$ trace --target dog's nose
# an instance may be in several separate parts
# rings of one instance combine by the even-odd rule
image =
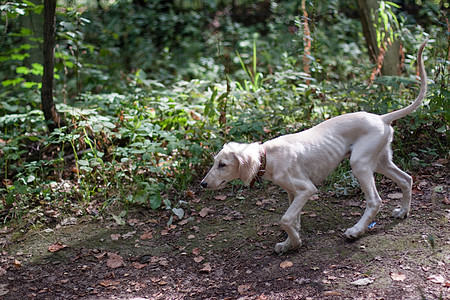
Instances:
[[[207,182],[202,181],[200,184],[202,188],[206,188],[207,186]]]

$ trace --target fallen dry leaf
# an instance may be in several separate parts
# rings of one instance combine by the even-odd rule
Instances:
[[[141,221],[138,219],[132,218],[134,219],[128,219],[127,222],[130,226],[133,226],[139,223]]]
[[[193,219],[186,218],[184,219],[179,222],[178,221],[178,225],[183,226],[185,225]]]
[[[157,283],[157,282],[161,281],[161,279],[156,277],[151,277],[150,279],[153,283]]]
[[[124,234],[122,234],[122,238],[125,239],[126,239],[130,238],[134,236],[135,233],[136,235],[136,231],[132,231],[128,232]]]
[[[163,257],[159,257],[157,261],[159,265],[163,266],[167,266],[169,263],[169,261],[165,258]]]
[[[370,284],[373,283],[373,280],[369,278],[363,278],[356,280],[350,283],[350,284],[358,286],[365,286]]]
[[[437,284],[444,284],[445,280],[445,279],[442,275],[438,274],[440,275],[432,275],[427,278],[430,281]]]
[[[386,196],[390,199],[400,199],[404,196],[403,195],[402,193],[391,193],[393,194],[389,194]]]
[[[100,285],[104,287],[115,286],[120,284],[119,282],[111,280],[103,280],[99,282],[99,286]]]
[[[398,272],[392,272],[390,275],[392,279],[392,280],[397,281],[402,281],[402,282],[406,279],[406,275],[404,273]]]
[[[134,266],[132,267],[136,269],[141,269],[146,267],[148,264],[143,264],[138,262],[134,262],[130,265]]]
[[[223,201],[228,197],[225,195],[217,195],[219,196],[215,196],[214,199],[222,201]]]
[[[211,264],[209,263],[205,263],[200,270],[201,273],[210,273],[212,270]]]
[[[40,290],[36,293],[39,294],[47,293],[49,290],[48,288],[44,288]]]
[[[104,257],[107,253],[108,252],[100,252],[102,253],[94,254],[94,256],[95,258],[100,259]]]
[[[107,263],[106,263],[109,268],[114,268],[112,269],[118,268],[124,266],[124,262],[123,258],[119,255],[115,253],[108,252],[108,258]]]
[[[110,235],[111,239],[111,240],[116,241],[120,238],[121,234],[112,234]]]
[[[8,284],[0,284],[0,296],[2,296],[6,295],[9,291],[7,288]]]
[[[195,195],[193,191],[192,190],[188,190],[184,192],[186,197],[195,198]]]
[[[203,261],[204,259],[204,257],[202,256],[196,256],[195,258],[194,256],[194,261],[197,263],[199,263]]]
[[[449,205],[450,205],[450,199],[449,201],[448,197],[445,196],[443,200],[442,201],[444,204]]]
[[[195,255],[199,255],[201,253],[201,249],[197,248],[193,248],[192,250],[192,254]]]
[[[52,252],[56,252],[65,248],[68,247],[68,246],[61,243],[62,242],[58,242],[53,244],[48,247],[48,251]]]
[[[248,291],[251,287],[251,284],[242,284],[244,285],[239,285],[238,288],[238,292],[239,294],[243,294]]]
[[[323,294],[323,296],[340,296],[342,295],[338,292],[336,291],[325,291]]]
[[[6,186],[10,186],[14,184],[12,180],[8,179],[2,179],[3,184]]]
[[[294,266],[292,265],[294,264],[290,261],[286,260],[287,261],[284,261],[280,263],[280,267],[284,269],[287,268]]]
[[[18,260],[16,259],[15,258],[13,263],[15,267],[21,267],[22,265],[22,263]]]
[[[76,225],[78,223],[78,219],[73,217],[69,217],[71,218],[66,218],[61,221],[60,225],[63,226]],[[59,213],[51,211],[50,216],[57,217]]]
[[[153,233],[150,229],[149,231],[147,231],[140,236],[141,239],[144,240],[152,239],[153,237]]]
[[[0,267],[0,277],[6,274],[7,272],[4,268]]]
[[[211,240],[217,236],[219,234],[216,233],[211,234],[207,235],[207,237],[205,239],[209,241],[210,240]]]
[[[202,218],[206,217],[212,210],[209,208],[206,207],[202,209],[199,214]]]

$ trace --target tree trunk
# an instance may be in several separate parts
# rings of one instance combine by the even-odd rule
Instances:
[[[382,75],[399,75],[400,55],[400,43],[397,39],[390,45],[386,44],[386,51],[380,51],[377,41],[377,34],[375,26],[375,21],[373,17],[373,12],[379,8],[379,0],[356,0],[360,11],[360,16],[363,29],[363,33],[365,38],[371,61],[376,64],[381,63],[381,71]],[[379,56],[383,54],[383,58]]]
[[[387,50],[384,56],[384,60],[381,72],[384,75],[393,75],[391,76],[400,75],[401,73],[400,63],[401,61],[400,46],[400,42],[398,39],[394,40],[392,44],[388,44],[387,46]]]
[[[379,53],[379,49],[377,45],[377,40],[376,29],[374,25],[374,21],[372,16],[372,12],[378,8],[378,0],[357,0],[358,7],[359,7],[361,23],[362,23],[363,33],[372,63],[376,63]]]
[[[44,3],[43,49],[43,72],[41,94],[42,108],[47,125],[50,131],[52,131],[58,127],[64,126],[64,123],[56,109],[53,99],[54,62],[55,31],[55,25],[56,21],[55,17],[56,5],[56,0],[45,0]]]
[[[32,46],[32,48],[27,52],[31,55],[23,61],[26,66],[31,69],[33,63],[42,64],[42,45],[38,38],[43,37],[43,29],[42,25],[43,19],[42,13],[37,13],[33,11],[22,18],[20,18],[22,27],[27,28],[31,30],[31,34],[23,37],[23,42]],[[38,82],[42,80],[41,75],[27,74],[27,81]],[[32,0],[30,1],[36,5],[41,5],[43,1],[39,0]]]

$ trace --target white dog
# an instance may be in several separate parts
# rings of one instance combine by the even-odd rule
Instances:
[[[247,185],[260,176],[275,183],[287,191],[290,204],[280,223],[288,235],[288,239],[275,245],[275,252],[282,253],[301,247],[300,230],[300,213],[307,200],[317,192],[316,186],[332,172],[342,160],[349,157],[353,173],[358,180],[366,199],[366,209],[361,219],[344,233],[347,238],[352,239],[360,237],[365,231],[380,208],[381,199],[375,187],[374,172],[380,173],[394,180],[401,188],[403,195],[401,207],[392,211],[395,218],[406,218],[410,210],[411,198],[412,178],[396,166],[392,161],[392,152],[390,146],[393,136],[392,122],[411,113],[422,103],[427,91],[427,77],[422,57],[422,53],[427,41],[420,46],[417,59],[421,81],[419,95],[412,104],[404,108],[381,116],[365,112],[350,113],[330,119],[308,130],[294,134],[285,135],[263,143],[241,144],[232,142],[225,145],[215,157],[213,166],[201,183],[204,188],[218,189],[224,187],[226,183],[240,177]]]

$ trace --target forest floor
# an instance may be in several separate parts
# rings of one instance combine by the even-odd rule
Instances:
[[[364,202],[359,191],[339,196],[332,192],[322,191],[308,202],[302,214],[302,231],[303,246],[296,252],[278,256],[273,250],[275,244],[286,238],[278,223],[288,206],[286,193],[269,183],[251,189],[234,186],[217,192],[196,190],[186,194],[185,215],[180,221],[176,216],[171,225],[166,226],[173,214],[169,211],[154,211],[137,208],[130,209],[126,217],[96,217],[61,218],[42,226],[24,226],[24,219],[21,224],[5,226],[0,233],[0,241],[3,248],[0,258],[0,299],[266,299],[450,299],[450,203],[448,162],[423,169],[414,178],[412,212],[406,220],[392,219],[391,212],[399,203],[400,191],[394,183],[386,179],[377,180],[383,205],[366,235],[351,243],[343,237],[344,230],[357,222],[363,212]]]

